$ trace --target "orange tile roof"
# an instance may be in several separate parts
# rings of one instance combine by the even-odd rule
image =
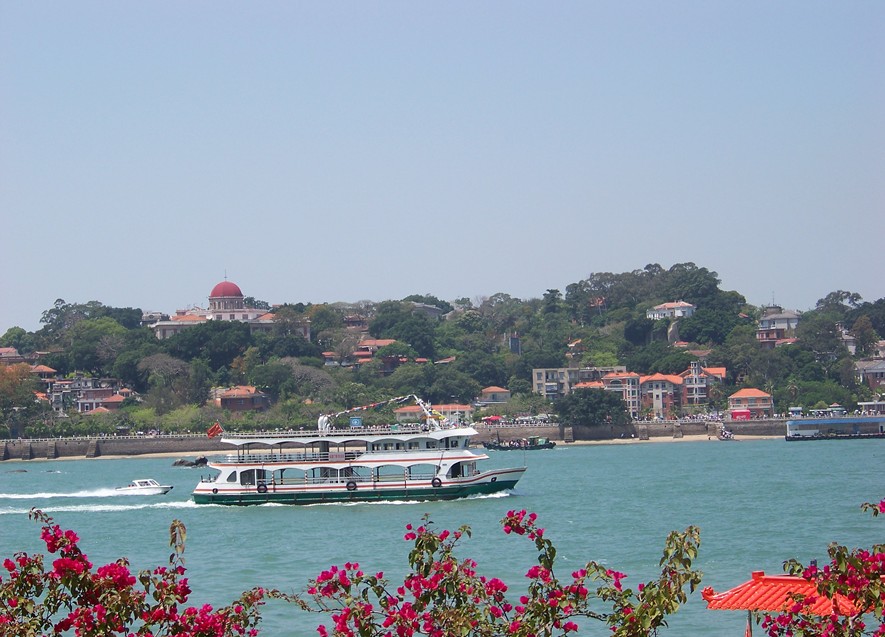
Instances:
[[[201,316],[185,314],[186,315],[175,315],[170,317],[170,320],[174,321],[185,322],[202,322],[207,320],[207,316]]]
[[[640,378],[640,375],[638,373],[630,372],[613,372],[606,374],[603,378],[609,379],[618,378]]]
[[[702,597],[708,604],[708,609],[719,610],[741,610],[780,611],[792,603],[790,595],[794,593],[815,597],[815,602],[811,605],[810,612],[816,615],[827,616],[835,612],[842,615],[853,614],[857,611],[852,603],[845,597],[838,595],[832,600],[818,594],[814,584],[800,577],[785,575],[767,575],[762,571],[753,571],[750,580],[732,589],[718,593],[708,586],[702,592]]]
[[[236,386],[228,389],[221,394],[221,397],[228,398],[252,396],[261,393],[253,386]]]
[[[690,303],[682,301],[677,301],[675,302],[666,302],[659,305],[655,305],[653,309],[672,309],[690,307],[695,307]]]
[[[42,373],[54,373],[57,371],[45,365],[39,364],[41,365],[36,365],[31,368],[31,372]]]
[[[682,385],[684,380],[682,376],[676,375],[666,375],[661,373],[657,373],[649,376],[640,376],[640,384],[657,381],[669,382],[675,385]]]
[[[590,388],[603,389],[605,384],[600,381],[586,381],[575,384],[573,387],[576,389],[585,388]]]
[[[754,388],[745,388],[736,392],[729,396],[729,398],[736,398],[734,397],[742,398],[746,397],[748,398],[753,397],[757,398],[764,397],[769,397],[770,399],[770,394],[758,389]]]
[[[358,347],[376,347],[380,348],[397,342],[395,339],[364,339],[358,343]]]
[[[510,391],[506,389],[498,386],[490,386],[480,390],[483,392],[482,393],[505,392]]]
[[[725,378],[727,371],[727,367],[703,367],[703,371],[710,375],[715,376],[721,378]]]

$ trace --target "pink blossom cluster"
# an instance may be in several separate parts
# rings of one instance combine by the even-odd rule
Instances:
[[[300,600],[303,608],[329,614],[333,623],[317,627],[319,637],[355,637],[359,636],[408,637],[419,635],[438,637],[455,634],[499,635],[503,636],[568,635],[578,631],[580,618],[607,622],[617,637],[638,637],[663,624],[663,616],[679,607],[681,587],[683,583],[699,581],[700,574],[688,568],[698,541],[695,529],[670,538],[677,566],[668,563],[662,582],[639,587],[640,597],[647,590],[657,591],[657,597],[638,599],[621,584],[626,575],[593,563],[572,572],[570,579],[560,580],[554,571],[555,548],[538,525],[536,513],[509,510],[501,522],[505,534],[523,536],[535,543],[539,562],[527,569],[528,590],[515,605],[507,600],[508,585],[499,578],[480,575],[473,559],[456,559],[454,549],[460,539],[471,532],[465,527],[458,531],[435,531],[425,515],[425,523],[417,527],[407,524],[404,539],[415,544],[409,555],[410,571],[399,586],[391,587],[381,574],[365,576],[355,563],[332,567],[320,573],[305,589],[311,600]],[[594,608],[601,601],[613,606],[608,614]],[[595,590],[588,584],[591,580],[600,582]],[[635,609],[645,614],[637,621]]]
[[[30,517],[42,523],[41,535],[49,554],[58,554],[50,569],[45,569],[43,555],[31,555],[21,552],[2,561],[6,574],[0,577],[0,635],[74,635],[78,637],[93,637],[113,635],[144,636],[165,634],[183,637],[251,637],[257,635],[258,611],[266,594],[262,588],[246,592],[234,605],[215,610],[210,606],[181,608],[191,593],[184,567],[176,561],[184,547],[176,545],[171,566],[141,572],[137,578],[132,574],[125,559],[101,566],[94,571],[91,564],[79,547],[79,538],[73,531],[63,530],[41,511],[32,509]],[[175,521],[172,529],[178,525],[183,533],[183,525]]]
[[[877,545],[869,549],[860,548],[851,550],[834,543],[828,549],[830,562],[822,567],[812,564],[804,566],[794,561],[787,562],[788,569],[814,584],[817,594],[804,597],[796,594],[785,611],[764,615],[761,625],[770,637],[801,637],[808,636],[839,637],[859,637],[863,635],[885,637],[885,546]],[[811,608],[822,599],[828,600],[833,612],[825,616],[816,615]],[[871,512],[874,517],[885,512],[885,499],[878,503],[862,505],[862,509]],[[868,625],[869,618],[879,625]]]

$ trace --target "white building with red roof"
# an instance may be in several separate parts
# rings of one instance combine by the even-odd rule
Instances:
[[[647,318],[653,320],[674,319],[692,316],[696,309],[695,305],[679,300],[681,301],[669,302],[655,306],[647,311]]]
[[[273,324],[274,314],[264,309],[246,307],[245,297],[238,285],[225,279],[214,286],[208,296],[209,305],[208,309],[202,308],[181,309],[167,319],[154,322],[150,326],[159,339],[169,338],[192,326],[202,324],[210,320],[221,321],[235,321],[249,323],[251,331],[271,331]],[[310,323],[305,318],[301,326],[301,336],[308,340],[310,339]]]
[[[771,394],[755,388],[745,388],[736,392],[728,397],[728,406],[733,419],[764,418],[771,418],[773,415],[773,402]]]

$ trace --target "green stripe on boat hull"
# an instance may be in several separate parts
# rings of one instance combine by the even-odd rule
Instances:
[[[254,491],[229,494],[195,493],[193,497],[196,504],[242,505],[257,505],[270,503],[300,505],[332,503],[400,501],[429,501],[458,499],[474,495],[484,495],[514,489],[518,480],[497,480],[499,481],[463,486],[445,486],[437,488],[389,489],[375,489],[368,488],[351,491],[282,493],[269,491],[265,493]]]

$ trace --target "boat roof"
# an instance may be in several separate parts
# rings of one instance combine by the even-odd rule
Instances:
[[[324,431],[313,430],[278,432],[259,432],[244,434],[226,434],[220,439],[224,443],[239,446],[251,444],[269,446],[291,443],[309,445],[324,442],[331,442],[339,444],[350,441],[370,443],[385,440],[406,440],[420,438],[428,438],[438,440],[454,436],[477,436],[477,431],[472,427],[433,428],[427,429],[419,425],[391,425],[380,427],[357,427]]]

